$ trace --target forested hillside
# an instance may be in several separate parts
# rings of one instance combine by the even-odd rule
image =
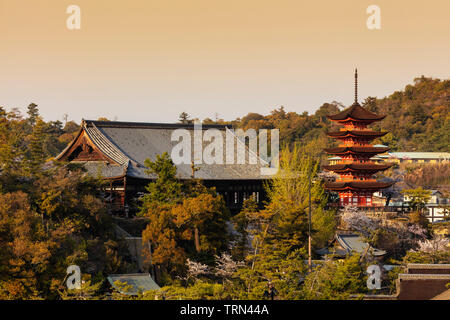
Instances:
[[[414,84],[407,85],[402,91],[396,91],[392,94],[383,98],[367,97],[361,105],[372,111],[381,114],[385,114],[386,118],[372,127],[376,130],[390,131],[387,135],[374,142],[388,145],[392,151],[450,151],[450,80],[444,80],[422,77],[414,79]],[[340,111],[347,107],[338,102],[335,101],[321,105],[314,114],[289,112],[282,106],[275,109],[267,116],[252,112],[240,118],[231,121],[204,119],[202,123],[224,123],[231,124],[237,128],[249,129],[276,128],[280,129],[281,143],[292,144],[298,142],[305,144],[314,144],[317,150],[336,142],[326,136],[327,131],[338,129],[336,125],[331,123],[326,116]],[[44,141],[44,157],[49,158],[57,155],[71,141],[78,130],[79,126],[75,121],[67,121],[64,125],[60,120],[46,122],[40,121],[38,130],[33,134],[38,134]],[[21,128],[19,141],[22,145],[30,143],[32,136],[32,129],[39,118],[39,112],[36,104],[32,103],[28,106],[27,115],[23,115],[15,108],[8,110],[0,106],[0,112],[5,116],[16,121]],[[179,121],[186,122],[191,121],[187,113],[183,113]],[[152,118],[147,118],[146,122],[152,122]]]
[[[373,97],[366,98],[362,104],[371,111],[386,115],[385,119],[372,127],[376,130],[390,131],[387,135],[374,142],[388,145],[394,151],[450,151],[449,143],[450,139],[450,80],[442,80],[429,78],[423,77],[414,79],[414,84],[407,85],[402,91],[396,91],[389,96],[380,99]],[[324,103],[312,116],[306,113],[287,112],[282,106],[265,116],[255,113],[250,113],[240,119],[232,121],[235,126],[243,128],[279,128],[282,141],[289,143],[297,141],[307,143],[317,138],[320,145],[334,143],[324,134],[335,126],[325,116],[336,113],[344,108],[339,102]],[[208,118],[205,122],[211,122]]]
[[[328,207],[329,198],[323,187],[324,180],[317,160],[308,156],[310,152],[320,150],[332,141],[326,137],[326,131],[338,129],[325,116],[343,109],[337,102],[323,104],[314,114],[287,112],[282,106],[265,116],[254,113],[230,122],[237,128],[279,128],[282,141],[293,148],[282,147],[280,158],[281,171],[265,186],[268,197],[267,205],[261,210],[254,198],[247,199],[241,211],[232,218],[223,199],[215,190],[205,187],[200,180],[180,181],[176,178],[177,169],[168,154],[159,155],[154,161],[147,160],[144,165],[158,178],[147,185],[148,193],[141,198],[139,215],[148,221],[143,233],[146,270],[155,269],[163,297],[169,299],[260,299],[268,296],[272,287],[276,289],[277,299],[348,299],[367,292],[366,262],[357,254],[339,261],[329,260],[309,271],[307,261],[310,234],[312,257],[334,237],[338,224],[334,209]],[[35,104],[30,104],[24,117],[17,110],[0,108],[0,248],[0,299],[155,299],[156,292],[149,291],[136,297],[114,292],[107,283],[107,275],[136,272],[137,266],[128,252],[126,242],[115,235],[115,223],[104,204],[106,197],[104,180],[88,176],[79,164],[48,161],[73,139],[79,127],[75,122],[43,121]],[[449,107],[449,81],[434,80],[421,77],[403,91],[382,99],[367,98],[364,103],[370,110],[388,114],[380,127],[392,132],[381,141],[398,150],[448,151]],[[449,261],[448,240],[435,236],[422,211],[426,200],[417,200],[409,221],[383,224],[381,220],[350,209],[340,211],[345,228],[361,234],[375,247],[387,251],[387,263],[444,263]],[[404,169],[403,180],[410,185],[438,186],[448,167],[437,165],[415,171]],[[78,265],[83,273],[82,289],[74,291],[66,287],[67,266]],[[422,198],[425,191],[411,189],[412,194],[419,192]],[[179,120],[190,121],[186,113]],[[228,232],[231,224],[236,232]],[[384,280],[383,287],[390,285]]]
[[[392,133],[382,138],[383,141],[395,150],[410,151],[449,151],[450,131],[450,80],[441,80],[422,77],[414,79],[414,85],[407,85],[403,91],[397,91],[387,97],[381,99],[367,98],[365,104],[369,110],[382,114],[387,114],[386,119],[373,127],[381,126],[384,129]]]

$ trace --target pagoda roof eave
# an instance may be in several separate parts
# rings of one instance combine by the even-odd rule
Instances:
[[[329,154],[341,155],[350,154],[373,154],[373,155],[386,152],[391,149],[388,147],[338,147],[334,148],[328,148],[324,149],[325,152]]]
[[[328,171],[332,171],[337,173],[352,172],[375,172],[387,170],[389,168],[393,165],[393,163],[381,164],[365,164],[352,163],[348,164],[344,164],[326,165],[322,168]]]
[[[379,117],[375,119],[360,119],[352,117],[348,117],[344,119],[334,119],[330,117],[332,116],[326,116],[330,119],[329,120],[341,123],[352,122],[357,122],[366,123],[370,124],[370,123],[383,120],[386,116],[387,115],[379,116]]]
[[[361,137],[373,139],[376,138],[381,137],[387,134],[388,132],[365,131],[362,130],[342,130],[344,131],[328,132],[327,135],[334,138],[359,137]]]
[[[335,121],[340,121],[338,122],[345,121],[368,121],[372,122],[381,120],[385,118],[385,115],[378,115],[372,112],[367,110],[361,106],[357,101],[354,104],[337,114],[329,116],[327,116],[330,120]]]
[[[382,182],[354,181],[350,181],[348,182],[333,182],[325,184],[325,188],[329,190],[336,191],[351,191],[349,190],[358,191],[365,191],[363,190],[371,191],[388,188],[394,184],[394,182]]]

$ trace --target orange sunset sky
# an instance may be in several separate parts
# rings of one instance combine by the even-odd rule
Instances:
[[[340,101],[347,105],[353,101],[353,71],[358,67],[360,83],[360,101],[369,96],[382,97],[402,88],[421,75],[448,79],[450,69],[450,1],[446,0],[330,0],[326,1],[184,0],[0,0],[0,105],[7,108],[18,107],[24,112],[30,102],[37,103],[45,120],[61,120],[66,112],[71,120],[96,119],[102,116],[123,121],[174,122],[183,110],[200,119],[216,116],[229,120],[254,112],[265,114],[281,105],[291,112],[314,112],[323,102]],[[66,8],[73,3],[81,8],[81,30],[68,30]],[[366,8],[373,3],[381,8],[381,30],[368,30]]]

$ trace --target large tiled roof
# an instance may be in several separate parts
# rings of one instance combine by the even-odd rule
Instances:
[[[127,166],[115,165],[110,164],[104,161],[90,161],[82,163],[85,169],[86,169],[90,176],[97,177],[106,177],[111,178],[118,177],[122,177],[126,174],[127,170]]]
[[[102,121],[83,120],[82,127],[90,139],[104,155],[113,160],[117,165],[107,163],[103,161],[89,161],[85,163],[90,174],[100,172],[106,177],[113,177],[125,174],[130,177],[147,179],[156,177],[146,174],[145,159],[155,160],[156,156],[166,152],[170,155],[173,147],[178,143],[171,141],[173,131],[177,129],[187,129],[193,137],[194,124],[172,124]],[[268,167],[267,162],[257,157],[257,164],[249,164],[246,157],[246,164],[198,164],[194,165],[199,169],[195,174],[196,178],[208,180],[238,180],[267,179],[268,175],[261,175],[261,168]],[[180,179],[191,179],[191,164],[179,164],[177,168],[177,174]],[[226,150],[226,132],[229,127],[222,125],[202,125],[202,129],[216,129],[222,134],[223,142],[223,150]],[[235,135],[235,158],[237,151],[237,145],[243,142]],[[194,147],[191,143],[191,157],[194,161],[199,155],[194,153]],[[246,152],[248,158],[248,148],[245,148]]]
[[[94,123],[89,124],[91,125],[86,126],[85,131],[94,144],[98,146],[102,151],[105,154],[110,158],[121,165],[125,165],[131,159],[125,155],[117,146],[100,131]]]

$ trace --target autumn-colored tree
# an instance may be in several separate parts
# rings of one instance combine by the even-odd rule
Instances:
[[[224,203],[221,198],[208,193],[204,193],[195,197],[184,199],[182,203],[174,207],[172,211],[174,216],[174,221],[178,228],[184,229],[183,238],[187,240],[194,239],[195,248],[198,253],[202,252],[214,253],[222,251],[225,247],[223,241],[226,237],[225,219],[228,217]]]
[[[26,193],[22,191],[0,194],[0,245],[3,249],[0,254],[1,265],[0,272],[0,296],[7,299],[28,299],[42,297],[50,299],[59,297],[59,291],[62,286],[67,266],[77,264],[85,273],[112,272],[124,271],[126,267],[122,259],[118,259],[118,250],[125,251],[124,246],[115,243],[110,220],[101,201],[92,190],[97,189],[99,185],[93,185],[93,181],[86,180],[82,172],[70,172],[64,167],[57,167],[47,172],[43,172],[40,178],[36,179],[32,188]]]
[[[0,166],[1,174],[0,178],[3,182],[4,188],[9,189],[10,185],[7,181],[13,176],[22,174],[23,166],[22,159],[25,152],[24,139],[23,120],[14,113],[12,112],[7,113],[4,109],[0,107]]]
[[[106,212],[101,199],[102,185],[99,180],[87,176],[79,166],[53,163],[49,163],[44,167],[45,157],[39,153],[42,149],[42,134],[45,130],[45,124],[39,117],[34,125],[29,146],[27,139],[23,139],[24,127],[29,125],[15,113],[1,113],[0,122],[0,138],[2,142],[0,153],[1,168],[0,209],[0,282],[0,299],[53,299],[62,298],[62,288],[68,265],[75,264],[80,266],[84,274],[100,274],[94,285],[104,280],[102,272],[126,272],[127,264],[118,257],[126,252],[125,244],[115,240],[110,217]]]
[[[213,189],[209,189],[203,186],[197,179],[187,183],[180,182],[176,177],[176,168],[168,154],[164,153],[156,158],[154,162],[147,160],[148,173],[157,178],[147,186],[148,193],[142,198],[142,202],[140,215],[149,218],[149,222],[143,233],[143,241],[145,250],[147,254],[147,262],[159,266],[163,271],[172,272],[180,272],[184,267],[184,262],[187,257],[193,257],[201,261],[210,263],[213,261],[212,257],[226,249],[228,240],[226,222],[229,217],[229,213],[222,198]]]

